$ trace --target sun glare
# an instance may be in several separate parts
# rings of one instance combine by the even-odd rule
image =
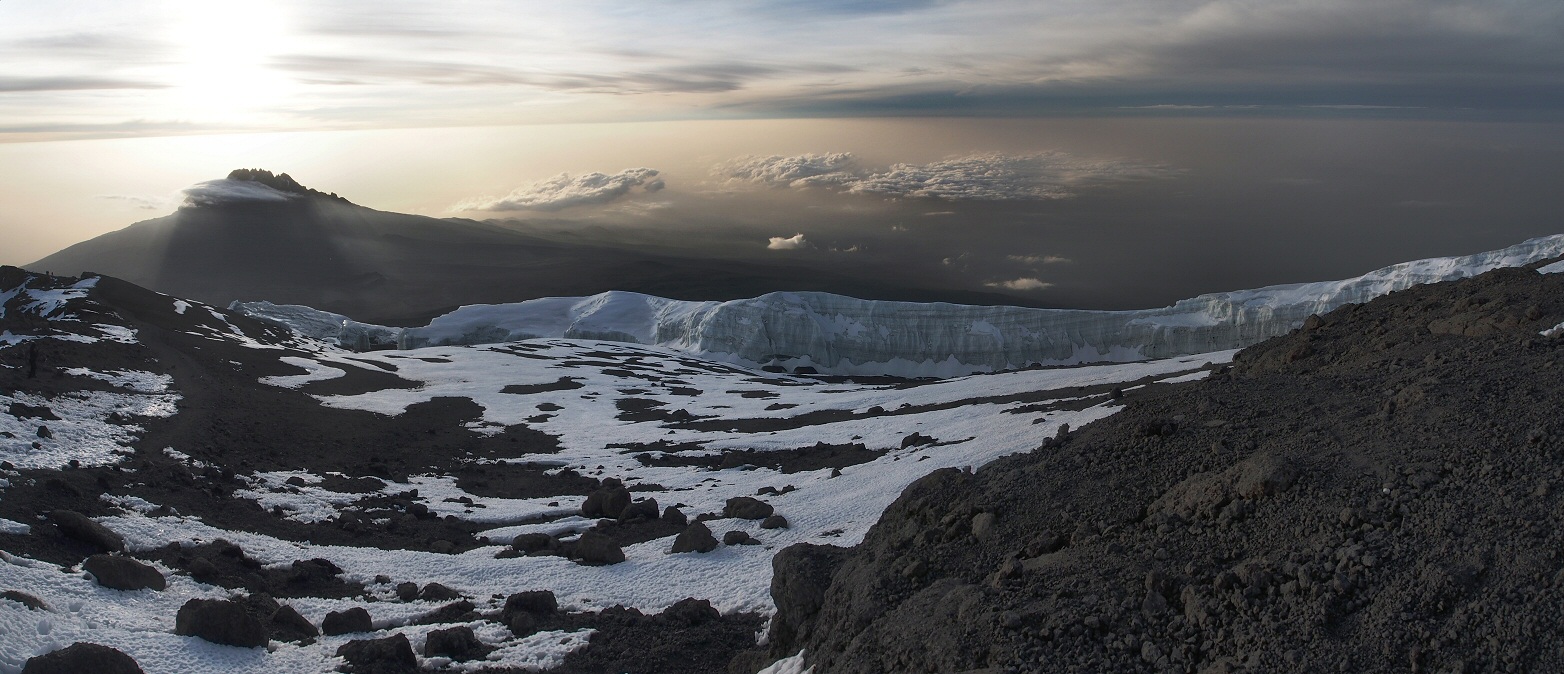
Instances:
[[[179,17],[172,26],[172,38],[180,47],[180,68],[175,81],[177,104],[186,118],[219,121],[237,121],[272,105],[287,89],[288,80],[282,74],[268,68],[268,61],[284,44],[287,38],[286,19],[274,5],[194,0],[179,3]]]

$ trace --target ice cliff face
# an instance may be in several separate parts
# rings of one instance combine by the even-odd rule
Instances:
[[[383,326],[358,322],[344,315],[318,310],[304,305],[278,305],[267,301],[241,302],[230,303],[229,309],[262,321],[290,328],[303,335],[356,351],[365,351],[396,348],[401,328]]]
[[[545,337],[609,340],[659,345],[752,366],[812,367],[820,373],[861,375],[950,376],[1030,366],[1148,359],[1240,348],[1292,330],[1309,316],[1420,284],[1463,278],[1499,267],[1518,266],[1564,254],[1564,235],[1555,235],[1476,255],[1421,260],[1389,266],[1355,278],[1201,295],[1164,308],[1128,311],[1063,310],[862,300],[823,293],[772,293],[750,299],[721,302],[687,302],[615,290],[584,298],[547,298],[512,304],[467,306],[435,319],[428,326],[403,330],[360,324],[335,314],[291,306],[286,316],[251,308],[266,303],[235,303],[233,308],[289,324],[312,336],[337,340],[346,346],[383,342],[393,333],[400,348],[442,345],[491,343]]]

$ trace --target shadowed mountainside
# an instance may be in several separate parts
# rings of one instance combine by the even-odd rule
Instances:
[[[750,297],[778,290],[818,290],[865,298],[1015,305],[1019,299],[997,294],[904,286],[864,271],[847,272],[815,266],[690,257],[646,252],[631,246],[551,240],[486,222],[381,212],[299,185],[289,176],[245,168],[231,173],[212,197],[201,194],[170,215],[138,223],[69,247],[26,266],[31,269],[73,274],[88,271],[113,276],[169,294],[221,305],[237,299],[306,305],[349,315],[360,320],[398,325],[418,324],[463,304],[511,302],[550,296],[582,296],[609,290],[626,290],[680,299],[721,300]]]

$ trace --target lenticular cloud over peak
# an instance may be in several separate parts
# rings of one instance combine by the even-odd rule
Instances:
[[[1084,158],[1061,152],[1014,155],[999,153],[976,154],[923,164],[898,163],[878,172],[861,167],[850,152],[794,155],[743,157],[718,167],[715,172],[733,182],[795,188],[822,187],[848,193],[877,195],[890,198],[926,198],[953,201],[1015,201],[1060,199],[1074,196],[1079,190],[1111,183],[1168,176],[1175,172],[1162,165],[1129,160]]]
[[[226,178],[204,181],[182,190],[185,199],[182,206],[206,206],[245,202],[280,202],[296,198],[301,195],[281,191],[259,182]]]
[[[647,168],[629,168],[614,174],[592,172],[573,177],[564,172],[552,178],[520,187],[503,197],[468,200],[453,206],[453,211],[555,211],[576,206],[605,204],[629,194],[633,188],[640,187],[647,192],[656,192],[667,186],[659,176],[659,170]]]

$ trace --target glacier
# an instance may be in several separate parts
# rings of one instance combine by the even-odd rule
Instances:
[[[656,345],[745,366],[836,375],[887,375],[905,377],[948,377],[1037,366],[1145,360],[1236,349],[1291,331],[1309,317],[1416,285],[1464,278],[1502,267],[1517,267],[1564,255],[1564,234],[1536,238],[1500,250],[1398,263],[1350,279],[1283,285],[1202,295],[1156,309],[1116,311],[1052,309],[865,300],[819,292],[773,292],[755,298],[726,301],[685,301],[614,290],[587,297],[544,298],[515,303],[464,306],[421,327],[403,329],[359,323],[347,317],[296,305],[236,301],[230,308],[348,348],[402,348],[493,343],[540,338],[590,339]]]

